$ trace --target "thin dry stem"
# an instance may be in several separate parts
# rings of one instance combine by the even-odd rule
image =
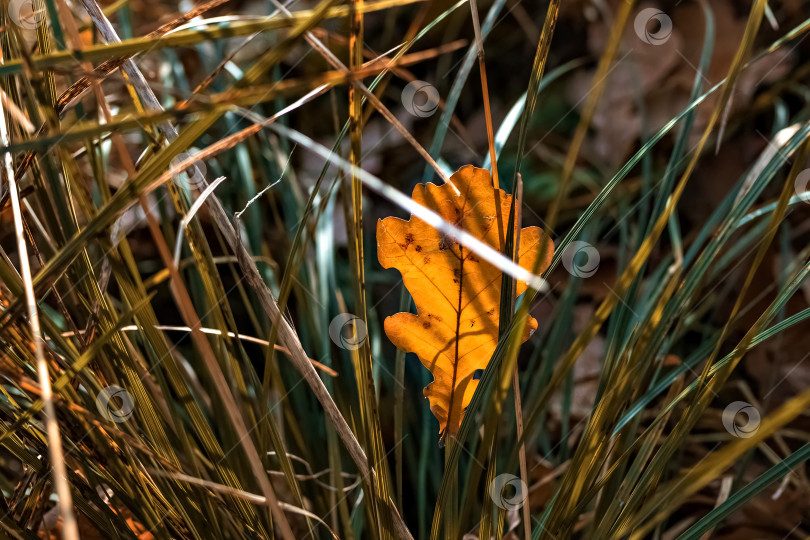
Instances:
[[[491,112],[486,71],[483,41],[477,7],[476,0],[470,0],[470,4],[475,36],[476,45],[481,81],[484,110],[489,148],[493,186],[497,189],[499,186],[499,181],[497,165],[497,158]]]
[[[13,159],[11,153],[5,152],[3,162],[3,174],[7,179],[20,262],[20,272],[24,286],[30,328],[37,365],[38,379],[44,404],[44,418],[47,436],[49,457],[58,499],[57,503],[62,521],[63,537],[68,540],[78,540],[79,536],[77,524],[73,510],[61,437],[55,411],[48,367],[43,346],[43,340],[24,232],[19,195],[13,167]],[[10,141],[8,130],[5,120],[5,110],[0,99],[0,142],[7,147]]]

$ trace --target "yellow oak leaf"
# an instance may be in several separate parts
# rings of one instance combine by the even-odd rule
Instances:
[[[399,270],[417,308],[417,314],[399,313],[387,318],[384,324],[385,332],[394,345],[407,352],[414,352],[435,378],[423,391],[440,425],[442,437],[458,433],[465,409],[471,400],[479,381],[475,379],[476,371],[485,369],[497,345],[501,293],[502,271],[414,215],[408,222],[391,216],[377,222],[378,257],[382,266]],[[448,222],[501,252],[508,228],[500,224],[507,222],[512,198],[502,190],[494,188],[489,171],[471,166],[464,166],[451,176],[448,185],[418,184],[414,189],[412,197],[415,202],[437,213]],[[520,230],[518,257],[520,266],[532,271],[542,250],[544,259],[536,268],[540,274],[550,265],[554,243],[536,226]],[[523,342],[537,327],[537,321],[530,316]],[[518,296],[526,290],[527,284],[518,281],[516,288]]]

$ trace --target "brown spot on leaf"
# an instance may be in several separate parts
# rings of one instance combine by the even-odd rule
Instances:
[[[409,280],[409,288],[420,315],[415,326],[410,313],[396,314],[386,320],[386,332],[397,347],[416,353],[424,366],[434,374],[434,380],[423,393],[430,401],[430,409],[438,420],[440,432],[451,438],[457,433],[464,416],[465,403],[469,403],[474,391],[468,377],[436,377],[442,373],[467,373],[471,367],[485,367],[486,361],[497,347],[499,294],[502,275],[498,268],[473,255],[451,236],[415,218],[407,229],[400,228],[396,241],[411,246],[423,257],[424,265],[391,242],[385,227],[389,223],[402,227],[400,218],[386,218],[378,229],[378,257],[384,268],[397,268],[403,276],[418,273],[418,279]],[[443,186],[416,186],[413,197],[446,220],[484,242],[492,243],[494,215],[508,215],[509,207],[506,193],[492,188],[489,172],[468,166],[462,168]],[[544,270],[550,263],[554,243],[538,229],[530,227],[522,230],[520,237],[527,251],[520,261],[523,266]],[[546,247],[545,259],[540,262],[534,246],[539,243]],[[521,341],[525,341],[538,323],[531,318]],[[435,354],[449,346],[458,352],[454,355]],[[525,290],[526,285],[518,282],[515,289],[518,294]],[[437,312],[448,319],[448,324],[438,321]],[[432,330],[433,323],[442,325],[442,332]],[[461,328],[454,323],[458,321],[463,321]],[[414,240],[418,234],[419,246]]]
[[[439,249],[443,251],[451,248],[453,244],[453,240],[448,236],[444,234],[442,234],[439,241]]]

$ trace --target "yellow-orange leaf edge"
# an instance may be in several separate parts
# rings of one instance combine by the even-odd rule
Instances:
[[[378,221],[377,228],[378,256],[381,266],[399,270],[417,308],[417,314],[399,313],[385,319],[384,328],[389,339],[401,350],[415,353],[435,378],[423,391],[444,435],[455,435],[478,383],[474,378],[476,371],[485,369],[497,345],[502,271],[414,216],[407,221],[392,216]],[[468,165],[459,169],[450,179],[461,195],[456,195],[451,185],[419,184],[413,189],[413,200],[439,214],[447,221],[501,252],[507,228],[499,225],[508,219],[512,196],[493,187],[489,171]],[[553,242],[536,226],[520,230],[519,265],[531,271],[542,251],[545,259],[536,267],[541,274],[549,266],[553,253]],[[523,341],[537,328],[537,321],[530,316]],[[523,293],[528,285],[519,281],[516,285],[518,295]]]

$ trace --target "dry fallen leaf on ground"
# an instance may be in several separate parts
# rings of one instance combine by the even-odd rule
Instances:
[[[387,318],[384,325],[387,336],[401,350],[415,353],[434,376],[434,381],[423,390],[444,436],[457,434],[464,412],[478,384],[474,377],[476,371],[485,369],[497,345],[502,271],[413,215],[409,221],[391,217],[379,221],[377,229],[378,257],[382,266],[399,270],[417,308],[417,314],[399,313]],[[414,189],[412,197],[415,202],[439,214],[447,221],[501,252],[508,228],[504,226],[509,216],[511,197],[502,190],[493,188],[490,174],[487,170],[465,165],[451,176],[452,185],[418,184]],[[520,230],[519,264],[529,270],[533,269],[542,249],[545,257],[536,270],[540,274],[549,266],[553,252],[553,243],[537,226]],[[523,341],[537,328],[537,321],[530,316]],[[518,282],[517,295],[527,290],[526,283]],[[453,186],[461,193],[457,196]]]

